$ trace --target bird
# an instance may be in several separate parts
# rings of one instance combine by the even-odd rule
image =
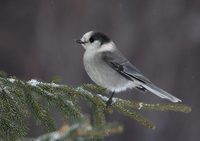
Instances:
[[[113,41],[105,34],[101,32],[93,31],[89,31],[84,34],[81,39],[75,40],[78,44],[82,45],[85,50],[83,57],[83,62],[85,70],[91,79],[98,85],[105,88],[111,92],[111,96],[109,98],[106,103],[107,106],[111,106],[112,104],[114,94],[125,90],[134,88],[142,92],[146,92],[148,91],[157,96],[161,98],[167,99],[174,103],[178,102],[182,102],[180,99],[160,88],[151,82],[148,78],[144,76],[142,72],[137,68],[127,59],[124,56],[119,50]]]

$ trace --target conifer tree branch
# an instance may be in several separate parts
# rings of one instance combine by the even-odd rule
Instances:
[[[46,83],[33,79],[29,81],[23,81],[18,79],[0,75],[0,134],[0,139],[11,140],[16,140],[14,139],[25,137],[26,133],[28,129],[28,126],[25,122],[28,117],[32,116],[43,125],[50,131],[56,131],[43,136],[39,137],[39,139],[47,137],[51,137],[55,133],[57,133],[53,117],[50,111],[51,107],[56,107],[62,114],[64,118],[68,123],[72,123],[72,126],[70,126],[70,130],[64,134],[63,138],[68,138],[69,133],[71,138],[78,134],[71,134],[73,133],[77,132],[79,128],[86,124],[85,123],[81,122],[77,122],[85,116],[79,104],[79,101],[85,101],[92,110],[91,117],[91,123],[86,123],[94,130],[90,131],[87,131],[84,137],[93,137],[93,140],[103,140],[104,136],[108,135],[104,130],[109,128],[105,118],[105,113],[107,112],[112,113],[112,110],[118,111],[118,112],[135,120],[139,123],[149,128],[154,129],[155,125],[148,119],[141,114],[140,113],[141,110],[168,111],[173,111],[187,113],[191,112],[191,107],[183,104],[176,104],[172,103],[166,104],[159,103],[155,104],[150,104],[142,102],[131,101],[118,98],[113,98],[113,103],[111,107],[107,108],[106,105],[106,101],[109,99],[106,95],[107,91],[105,89],[95,85],[89,84],[85,84],[75,88],[65,85],[58,84],[52,83]],[[118,127],[112,127],[110,133],[114,133],[114,129]],[[74,125],[80,125],[76,129]],[[96,130],[102,134],[97,134]]]
[[[43,135],[33,140],[36,141],[45,141],[49,140],[53,141],[62,140],[73,140],[73,141],[78,139],[81,140],[93,140],[94,138],[94,136],[108,136],[112,134],[121,133],[122,131],[122,126],[119,125],[114,123],[115,124],[107,124],[104,129],[98,128],[93,127],[88,121],[81,121],[73,125],[69,126],[70,125],[65,125],[60,129],[57,131],[46,134]]]
[[[141,110],[148,110],[165,111],[173,111],[186,113],[190,113],[192,109],[190,108],[192,107],[183,104],[175,103],[159,103],[153,104],[141,102],[126,100],[118,98],[114,98],[113,101],[118,103],[119,105],[119,103],[128,108],[131,108]],[[95,85],[89,84],[84,84],[83,87],[88,90],[97,93],[101,93],[101,95],[99,94],[98,96],[102,98],[102,100],[106,102],[108,99],[109,98],[105,96],[106,91],[105,89]]]

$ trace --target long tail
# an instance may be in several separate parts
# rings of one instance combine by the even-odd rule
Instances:
[[[152,83],[149,83],[141,85],[149,91],[158,96],[162,98],[167,99],[171,101],[176,103],[177,102],[182,102],[182,100],[181,100],[165,91],[160,88],[156,86]]]

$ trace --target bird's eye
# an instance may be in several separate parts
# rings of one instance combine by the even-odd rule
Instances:
[[[94,38],[92,37],[88,40],[92,43],[94,42]]]

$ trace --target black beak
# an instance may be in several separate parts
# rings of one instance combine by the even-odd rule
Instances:
[[[83,42],[83,41],[79,39],[80,40],[76,40],[76,43],[80,44],[84,44],[86,42]]]

